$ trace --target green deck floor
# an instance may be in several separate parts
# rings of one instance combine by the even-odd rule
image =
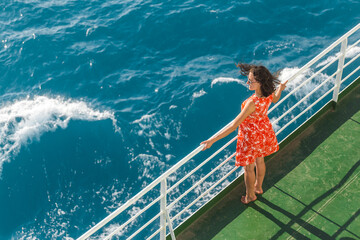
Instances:
[[[338,239],[345,238],[360,239],[360,133],[360,110],[332,134],[319,146],[299,165],[268,190],[262,196],[219,232],[213,239],[304,239]]]
[[[191,239],[204,240],[211,239],[220,240],[245,239],[249,240],[278,239],[360,239],[360,83],[351,92],[345,95],[337,105],[336,110],[329,110],[323,114],[288,144],[266,162],[267,172],[263,186],[265,193],[254,202],[246,206],[240,203],[240,197],[244,195],[245,187],[243,182],[237,185],[214,205],[209,208],[199,217],[177,235],[177,240],[186,240]]]

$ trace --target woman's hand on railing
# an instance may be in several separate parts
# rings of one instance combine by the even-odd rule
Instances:
[[[201,150],[203,151],[210,148],[215,141],[213,140],[215,139],[208,139],[208,140],[201,142],[200,145],[204,145],[204,148]]]
[[[273,98],[272,102],[274,103],[278,102],[279,98],[280,99],[282,91],[286,88],[286,83],[287,85],[288,81],[287,79],[285,82],[279,84],[278,88],[277,88],[273,94]]]
[[[279,87],[280,91],[283,91],[286,87],[287,82],[288,84],[288,80],[284,81],[286,82],[280,83]]]

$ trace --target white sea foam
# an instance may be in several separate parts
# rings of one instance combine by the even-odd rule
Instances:
[[[328,79],[330,77],[326,74],[322,73],[320,73],[313,79],[304,85],[300,90],[295,92],[295,97],[300,98],[309,93],[324,81]],[[312,76],[315,72],[313,70],[309,68],[293,80],[287,84],[287,90],[290,91],[292,90]],[[287,80],[299,71],[299,67],[295,67],[293,68],[286,68],[281,71],[279,77],[279,81],[283,82]],[[333,81],[329,81],[324,87],[319,90],[319,93],[323,93],[327,91],[328,87],[331,83]]]
[[[247,22],[254,23],[254,21],[249,18],[245,17],[239,17],[238,20],[240,22]]]
[[[97,26],[93,26],[93,27],[88,28],[86,32],[86,38],[88,36],[97,29]]]
[[[356,56],[356,55],[360,53],[360,47],[358,46],[352,46],[351,49],[346,52],[345,57],[346,58],[352,58]],[[332,61],[336,58],[339,57],[340,53],[338,53],[334,55],[336,56],[330,56],[325,60],[319,63],[316,67],[320,67],[324,66]]]
[[[54,207],[46,213],[43,220],[37,219],[33,220],[30,224],[26,224],[21,227],[14,235],[11,239],[39,239],[40,234],[42,239],[61,239],[72,240],[75,238],[70,237],[67,231],[70,225],[69,215],[59,208],[58,204],[55,203],[50,206]],[[44,226],[48,226],[48,228],[43,227]],[[38,227],[41,224],[42,227]]]
[[[270,119],[270,121],[273,127],[273,130],[276,132],[281,129],[281,128],[278,123],[274,123],[274,121],[278,118],[274,117]]]
[[[282,114],[282,112],[287,110],[295,104],[292,99],[291,101],[287,100],[280,108],[278,108],[275,114],[278,117],[272,117],[271,120],[275,132],[281,129],[283,125],[295,117],[294,115],[294,111],[303,110],[311,103],[320,96],[324,95],[333,85],[335,80],[336,79],[332,78],[324,84],[323,83],[328,80],[330,76],[324,73],[320,73],[294,92],[293,95],[296,99],[295,101],[300,101],[306,96],[308,96],[295,110],[288,114],[279,122],[274,123],[277,118]],[[287,85],[286,91],[292,91],[305,81],[312,77],[315,73],[315,70],[311,68],[307,69],[290,82]],[[279,77],[279,81],[283,82],[289,79],[297,73],[301,69],[297,67],[291,68],[286,68],[281,71]],[[310,95],[308,94],[311,92],[321,84],[323,84],[320,88],[315,92]],[[312,108],[309,114],[311,115]]]
[[[138,130],[138,135],[140,136],[144,135],[145,132],[146,136],[153,136],[153,130],[149,130],[151,127],[154,121],[153,119],[155,115],[155,113],[151,114],[146,114],[144,115],[139,119],[133,121],[132,124],[138,124],[140,128],[139,132]],[[150,131],[147,131],[148,130]]]
[[[208,177],[204,182],[197,186],[190,192],[185,196],[186,201],[179,201],[175,203],[170,210],[171,213],[175,215],[179,212],[183,210],[188,204],[211,187],[213,187],[216,182],[234,168],[234,159],[225,164],[217,171]],[[202,206],[207,202],[218,194],[222,189],[226,188],[235,177],[234,175],[238,176],[241,172],[236,170],[233,176],[226,179],[204,196],[197,201],[193,206],[188,209],[178,218],[174,220],[173,224],[176,226]],[[188,187],[195,185],[207,172],[203,172],[203,169],[200,169],[197,175],[191,175],[185,182],[191,185],[183,189],[179,186],[175,188],[169,193],[168,198],[169,203],[173,202],[176,199],[188,189]],[[174,183],[176,180],[180,179],[184,176],[178,172],[176,172],[168,177],[169,181]],[[213,163],[215,167],[226,159],[233,153],[231,149],[230,151],[225,150],[225,155],[219,159],[217,163]]]
[[[305,95],[310,92],[324,81],[328,79],[330,76],[324,73],[320,73],[312,80],[302,87],[300,91],[296,92],[295,95],[297,98],[300,95]],[[315,72],[313,68],[309,68],[297,77],[292,81],[288,83],[288,90],[292,90],[304,81],[311,77]],[[281,71],[279,78],[282,82],[287,80],[299,71],[298,66],[293,68],[286,68]],[[352,58],[360,53],[360,47],[356,46],[352,46],[345,54],[345,58]],[[315,68],[322,67],[329,63],[338,57],[340,53],[336,53],[335,55],[331,56],[317,64]],[[330,85],[332,81],[329,81],[322,90],[318,91],[320,95],[324,93],[328,90]]]
[[[21,146],[29,143],[34,140],[39,140],[41,135],[46,132],[53,131],[59,128],[65,129],[67,127],[70,120],[99,121],[97,120],[111,119],[117,131],[121,130],[115,126],[116,121],[113,113],[108,111],[101,111],[92,109],[88,104],[82,101],[70,100],[66,100],[60,97],[55,98],[51,98],[44,96],[37,96],[33,98],[28,98],[7,104],[1,107],[0,112],[0,172],[1,172],[3,161],[10,161],[12,156],[20,150]]]
[[[345,57],[348,58],[352,58],[356,56],[356,55],[360,53],[360,47],[358,46],[355,46],[351,47],[351,49],[347,51]]]
[[[192,96],[194,99],[197,98],[198,98],[206,94],[206,92],[202,89],[198,92],[194,92]]]
[[[138,169],[139,171],[138,180],[144,180],[145,178],[153,180],[155,179],[152,173],[153,173],[155,168],[164,169],[165,165],[165,163],[160,160],[159,157],[147,154],[139,154],[132,160],[134,161],[143,163],[142,164],[142,166]]]
[[[142,116],[141,118],[134,121],[133,122],[133,123],[137,123],[143,127],[144,127],[145,129],[146,125],[140,123],[146,123],[150,122],[153,117],[154,117],[155,113],[152,114],[147,114]]]
[[[133,128],[133,132],[134,130],[140,136],[152,137],[158,135],[162,136],[169,141],[172,138],[179,139],[182,134],[181,131],[181,122],[179,122],[174,119],[169,115],[163,116],[157,113],[152,113],[150,114],[145,114],[139,119],[133,121],[132,124],[138,125]]]
[[[224,77],[220,77],[215,79],[211,81],[211,87],[213,87],[213,85],[220,83],[226,83],[235,82],[240,84],[246,87],[247,87],[247,85],[243,80],[232,78]]]
[[[114,234],[115,237],[119,237],[123,236],[126,231],[127,231],[128,227],[129,226],[126,226],[119,231],[116,230],[121,226],[121,225],[117,223],[113,224],[108,225],[110,226],[104,227],[104,232],[100,235],[95,238],[96,239],[103,239],[111,234],[115,231],[118,231]]]

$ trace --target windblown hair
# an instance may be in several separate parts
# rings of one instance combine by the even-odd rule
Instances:
[[[262,66],[248,64],[242,63],[236,64],[238,65],[236,66],[240,68],[240,74],[244,76],[248,76],[250,72],[252,72],[256,81],[260,83],[261,87],[260,88],[263,96],[266,97],[270,96],[276,89],[276,84],[279,84],[280,82],[275,74],[274,75],[270,73],[270,72],[266,67]]]

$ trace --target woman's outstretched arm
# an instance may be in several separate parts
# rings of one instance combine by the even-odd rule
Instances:
[[[279,100],[281,96],[281,92],[286,88],[286,85],[288,81],[283,82],[285,83],[280,83],[279,87],[277,88],[273,94],[273,98],[272,102],[275,103]]]
[[[253,101],[249,101],[239,115],[233,120],[232,124],[231,124],[220,132],[219,134],[205,141],[204,141],[200,143],[205,145],[203,149],[204,150],[205,150],[211,147],[213,143],[225,137],[237,129],[237,128],[249,115],[255,111],[255,104]]]

